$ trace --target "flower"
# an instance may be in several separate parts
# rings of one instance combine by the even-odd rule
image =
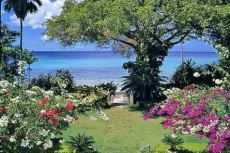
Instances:
[[[197,72],[196,72],[192,75],[195,77],[200,77],[200,74]]]
[[[27,147],[29,144],[30,139],[29,141],[27,137],[25,138],[27,139],[22,139],[21,144],[22,147]]]
[[[72,101],[70,101],[70,103],[69,101],[65,107],[67,110],[73,110],[75,106],[74,105]]]
[[[177,138],[177,135],[173,133],[172,136],[172,138]]]
[[[9,140],[11,142],[16,142],[16,140],[14,136],[11,136]]]
[[[215,83],[218,85],[222,84],[223,81],[219,79],[217,79],[216,78]]]
[[[46,136],[47,136],[50,130],[41,129],[43,130],[39,131],[39,134],[45,137]]]
[[[49,141],[45,141],[47,142],[43,144],[43,148],[45,149],[52,148],[53,144],[52,146],[52,141],[51,140],[47,140]]]
[[[57,125],[58,124],[58,120],[53,118],[52,120],[51,118],[51,122],[53,125]]]
[[[59,143],[63,144],[65,141],[65,139],[61,139],[60,141],[59,139]]]
[[[38,140],[36,143],[36,145],[38,145],[42,144],[42,141]]]

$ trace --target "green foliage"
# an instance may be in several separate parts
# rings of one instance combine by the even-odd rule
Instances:
[[[170,145],[170,151],[176,151],[176,146],[181,144],[184,143],[183,139],[174,134],[171,135],[173,136],[168,135],[164,135],[166,136],[162,139],[162,142],[168,144],[166,145]]]
[[[190,84],[196,83],[195,82],[195,77],[192,75],[196,72],[200,72],[201,71],[197,71],[195,66],[195,62],[191,59],[184,61],[183,62],[176,70],[172,76],[170,81],[173,85],[173,86],[177,87],[182,88]]]
[[[112,82],[114,81],[106,83],[102,83],[96,86],[99,88],[101,88],[106,91],[110,93],[110,95],[114,95],[115,97],[115,93],[117,89],[117,85],[116,85]]]
[[[110,102],[108,98],[107,100],[107,90],[105,90],[100,86],[104,86],[107,84],[99,84],[101,85],[89,86],[85,85],[81,86],[76,86],[74,90],[73,96],[82,100],[84,104],[92,105],[92,104],[97,107],[110,107],[111,103]]]
[[[78,153],[95,153],[96,151],[96,149],[94,145],[93,146],[94,140],[92,136],[86,136],[85,133],[81,134],[77,133],[79,134],[75,136],[70,136],[70,141],[67,141],[67,144],[74,150]]]
[[[57,70],[53,73],[49,73],[45,75],[46,74],[41,74],[37,77],[32,79],[31,82],[31,86],[37,86],[45,90],[49,90],[51,89],[53,90],[55,94],[59,94],[59,95],[65,91],[72,92],[74,89],[74,80],[72,74],[67,70],[60,69],[58,70]]]
[[[196,84],[200,86],[206,86],[213,87],[215,86],[215,82],[212,80],[220,77],[220,73],[219,72],[215,70],[214,64],[210,65],[209,64],[199,65],[197,66],[193,60],[191,59],[184,61],[176,70],[172,76],[169,82],[169,83],[166,84],[166,88],[170,88],[175,87],[181,88],[181,89],[188,85],[192,84]]]
[[[19,58],[19,53],[20,49],[16,46],[15,46],[12,44],[16,41],[15,40],[19,34],[17,31],[13,31],[9,30],[7,26],[4,24],[2,24],[1,35],[2,43],[3,43],[0,49],[1,49],[0,54],[0,78],[7,80],[12,81],[17,77],[19,76],[19,64],[18,66]],[[22,51],[23,57],[23,61],[27,61],[25,62],[30,66],[34,61],[35,63],[36,59],[33,54],[33,53],[26,49]],[[30,72],[29,75],[30,77]]]
[[[130,92],[133,92],[137,101],[150,101],[157,102],[163,99],[163,97],[159,94],[161,91],[160,87],[160,83],[161,79],[157,71],[154,71],[154,69],[149,67],[146,64],[134,62],[128,62],[123,65],[124,68],[129,70],[129,76],[124,76],[124,83],[122,84],[122,88],[121,90],[127,92],[125,93],[130,94]]]

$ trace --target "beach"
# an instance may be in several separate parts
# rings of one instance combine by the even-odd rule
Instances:
[[[31,78],[35,77],[42,73],[46,74],[50,72],[54,72],[55,70],[60,69],[69,70],[73,76],[76,83],[76,85],[93,85],[110,82],[112,81],[118,86],[118,90],[120,90],[122,85],[123,80],[122,77],[128,75],[128,71],[122,68],[123,63],[130,61],[134,61],[136,56],[131,56],[130,58],[126,58],[116,53],[109,51],[44,51],[42,52],[34,52],[34,56],[38,58],[38,62],[33,63],[31,66],[32,71],[31,72]],[[161,76],[165,76],[170,77],[178,66],[181,64],[181,59],[180,52],[169,52],[169,53],[164,62],[164,64],[161,68]],[[184,59],[192,59],[198,64],[207,64],[213,62],[213,61],[217,62],[218,57],[215,52],[184,52]]]

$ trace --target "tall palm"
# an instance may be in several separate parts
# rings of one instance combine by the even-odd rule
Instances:
[[[12,10],[14,11],[16,16],[20,19],[20,33],[21,31],[20,40],[20,60],[22,60],[22,44],[23,28],[23,22],[28,13],[36,13],[38,11],[38,7],[36,6],[41,6],[42,4],[41,0],[6,0],[4,4],[4,9],[9,12]]]

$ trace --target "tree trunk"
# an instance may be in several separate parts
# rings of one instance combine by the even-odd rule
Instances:
[[[19,58],[21,62],[22,60],[22,43],[23,29],[23,21],[20,17],[20,33],[21,31],[20,38],[20,58]]]
[[[0,36],[0,71],[2,69],[2,65],[3,61],[2,63],[2,58],[3,50],[2,52],[3,46],[3,42],[2,29],[2,17],[1,19],[2,15],[2,9],[1,11],[2,6],[1,3],[2,5],[2,0],[0,0],[0,33],[1,31]]]

